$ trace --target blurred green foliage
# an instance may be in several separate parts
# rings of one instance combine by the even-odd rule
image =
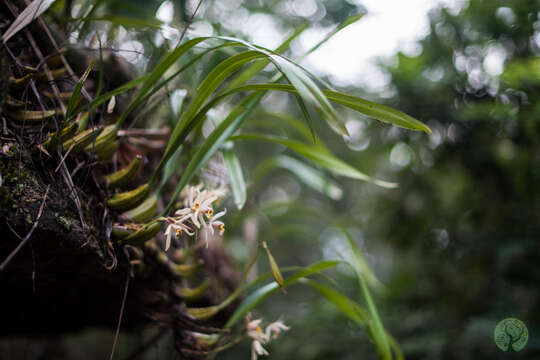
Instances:
[[[422,51],[415,56],[396,53],[396,61],[381,64],[392,77],[388,89],[393,96],[379,99],[427,123],[434,132],[429,137],[392,128],[383,128],[376,122],[366,120],[346,142],[353,148],[356,142],[370,144],[349,160],[363,169],[374,169],[400,183],[399,189],[382,191],[369,185],[343,182],[344,198],[337,202],[329,202],[297,186],[295,182],[282,173],[268,181],[268,187],[279,185],[314,205],[310,208],[321,215],[308,215],[303,222],[292,207],[269,223],[276,232],[281,226],[300,230],[292,236],[276,236],[273,247],[284,247],[278,258],[305,258],[314,253],[325,252],[333,246],[333,232],[327,228],[332,222],[355,224],[356,236],[388,290],[378,294],[385,324],[402,346],[406,359],[501,359],[508,355],[501,352],[492,341],[496,323],[509,316],[522,319],[534,335],[540,324],[539,258],[540,210],[540,145],[539,141],[540,81],[540,25],[538,1],[491,1],[471,0],[457,13],[444,8],[434,9],[430,14],[430,32],[420,43]],[[369,349],[368,340],[324,300],[293,292],[290,296],[298,296],[295,306],[287,302],[268,305],[268,313],[283,313],[293,326],[291,333],[273,346],[272,355],[282,359],[377,358]],[[540,354],[539,341],[532,334],[528,345],[514,357],[533,359]],[[345,149],[338,139],[325,140],[331,148]],[[299,249],[316,239],[319,246],[308,251]],[[355,285],[352,279],[347,286],[351,292]]]

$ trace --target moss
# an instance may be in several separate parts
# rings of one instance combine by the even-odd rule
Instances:
[[[40,183],[32,172],[32,167],[26,158],[27,154],[25,152],[20,158],[18,146],[14,143],[11,143],[10,152],[13,156],[5,152],[0,154],[0,173],[2,177],[2,183],[0,187],[0,216],[16,215],[14,216],[16,222],[22,221],[30,224],[33,223],[34,203],[40,203],[43,197],[42,185]]]
[[[67,232],[71,231],[72,223],[72,222],[71,218],[60,215],[57,213],[55,213],[56,221],[61,225],[63,229]]]

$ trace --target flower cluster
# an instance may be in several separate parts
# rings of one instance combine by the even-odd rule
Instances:
[[[168,222],[168,226],[165,232],[166,240],[165,251],[169,249],[173,233],[177,238],[184,232],[193,237],[195,228],[204,230],[210,232],[213,236],[215,229],[219,230],[219,234],[223,235],[225,228],[225,224],[219,219],[226,214],[226,209],[215,214],[212,206],[214,202],[225,195],[224,189],[212,189],[202,190],[202,184],[186,187],[183,192],[184,198],[184,207],[176,211],[173,217],[163,217],[158,220]],[[208,248],[208,238],[206,235],[206,245]]]
[[[261,345],[267,344],[271,339],[276,338],[283,331],[289,330],[289,327],[284,324],[281,320],[276,321],[267,325],[265,330],[263,331],[260,325],[263,319],[256,319],[252,320],[250,313],[246,319],[246,326],[245,330],[248,337],[252,338],[251,357],[252,360],[257,360],[258,355],[269,355],[268,351]]]

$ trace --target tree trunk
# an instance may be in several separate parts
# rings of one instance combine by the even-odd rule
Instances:
[[[0,228],[0,282],[2,286],[0,300],[1,336],[47,335],[96,326],[116,329],[128,276],[131,275],[121,325],[122,330],[138,329],[148,326],[170,327],[173,331],[178,349],[184,357],[204,356],[191,331],[214,333],[222,325],[233,306],[202,325],[187,314],[186,308],[216,304],[232,291],[238,278],[231,261],[217,239],[211,248],[199,253],[193,261],[203,263],[202,269],[196,277],[187,279],[174,269],[182,250],[172,251],[169,256],[161,250],[160,236],[139,247],[117,245],[109,236],[113,222],[119,221],[118,215],[108,209],[105,201],[111,194],[102,177],[114,167],[111,163],[99,163],[90,153],[69,154],[63,162],[64,153],[57,149],[48,154],[39,147],[49,131],[54,131],[60,116],[39,121],[32,125],[14,118],[14,113],[30,110],[59,109],[58,102],[44,93],[55,93],[49,81],[39,81],[36,74],[22,87],[16,87],[7,78],[21,79],[30,72],[21,65],[39,67],[38,73],[44,70],[43,61],[49,55],[57,55],[52,42],[45,34],[43,24],[36,21],[9,40],[0,56],[0,159],[0,197],[2,224]],[[183,286],[193,287],[206,279],[212,280],[210,289],[193,303],[187,304],[179,289]],[[14,18],[9,10],[19,13],[25,5],[15,1],[12,9],[8,9],[4,2],[0,7],[0,33],[4,32]],[[55,82],[61,92],[72,91],[74,83],[68,72],[65,81]],[[66,54],[67,61],[75,69],[85,68],[86,64],[79,64]],[[104,114],[97,112],[91,116],[97,121],[104,121]],[[92,74],[85,87],[92,91]],[[42,55],[37,54],[32,45],[33,39]],[[17,108],[16,101],[24,101],[23,108]],[[141,184],[144,179],[140,177],[135,182]],[[206,271],[210,265],[213,272]]]

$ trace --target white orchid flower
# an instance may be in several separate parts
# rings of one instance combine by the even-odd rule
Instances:
[[[218,197],[217,190],[210,191],[206,190],[200,191],[200,185],[195,187],[189,187],[187,197],[185,203],[186,208],[182,209],[176,211],[175,215],[180,216],[184,216],[184,220],[189,218],[194,225],[199,229],[206,224],[203,214],[206,214],[212,217],[213,209],[211,205]]]
[[[206,212],[209,221],[208,222],[208,226],[213,236],[214,234],[214,228],[216,228],[220,230],[219,234],[222,236],[225,230],[225,225],[222,221],[218,220],[218,219],[222,217],[226,214],[227,210],[228,209],[224,209],[224,210],[214,215],[213,216],[213,212]]]
[[[165,221],[169,224],[165,232],[166,239],[165,250],[166,252],[170,246],[173,234],[174,229],[175,237],[179,237],[184,231],[191,236],[194,234],[191,230],[193,230],[190,227],[183,223],[183,219],[179,219],[171,217],[166,218],[162,217],[157,220]]]
[[[265,356],[269,355],[268,351],[262,346],[261,342],[255,340],[252,342],[251,359],[252,360],[257,360],[259,354]]]
[[[266,326],[264,333],[260,325],[262,323],[262,319],[254,319],[253,321],[250,313],[246,318],[246,324],[245,329],[247,336],[252,339],[251,354],[251,360],[257,360],[258,355],[269,355],[268,351],[261,345],[263,345],[268,343],[272,338],[276,338],[281,332],[289,330],[289,327],[284,324],[281,320],[276,321]]]
[[[184,198],[184,207],[175,211],[174,217],[160,218],[161,221],[167,221],[169,225],[165,231],[166,239],[166,250],[170,247],[174,229],[176,236],[180,236],[181,232],[185,232],[192,236],[194,235],[194,230],[191,226],[201,229],[201,227],[205,230],[204,235],[206,235],[206,245],[208,248],[208,230],[213,236],[215,228],[219,230],[219,234],[223,235],[225,228],[225,224],[218,219],[226,214],[226,209],[214,215],[213,203],[227,193],[224,189],[208,189],[202,190],[202,184],[194,186],[188,186],[183,190],[182,194]],[[190,226],[186,225],[187,221]]]
[[[257,360],[258,355],[268,355],[268,351],[261,345],[266,343],[266,337],[263,331],[260,326],[262,319],[257,319],[251,320],[251,316],[248,316],[246,326],[246,330],[247,336],[253,340],[251,350],[251,360]]]
[[[198,196],[203,185],[199,184],[195,186],[187,186],[182,192],[182,196],[185,197],[184,204],[185,207],[191,208],[193,205],[195,198]]]
[[[260,326],[262,319],[256,319],[254,320],[250,320],[246,325],[246,331],[248,336],[254,340],[264,343],[266,342],[266,339],[263,331]]]
[[[278,320],[268,325],[265,330],[265,336],[267,341],[270,341],[271,338],[277,338],[281,331],[286,331],[290,329],[289,327],[284,324],[281,320]]]

